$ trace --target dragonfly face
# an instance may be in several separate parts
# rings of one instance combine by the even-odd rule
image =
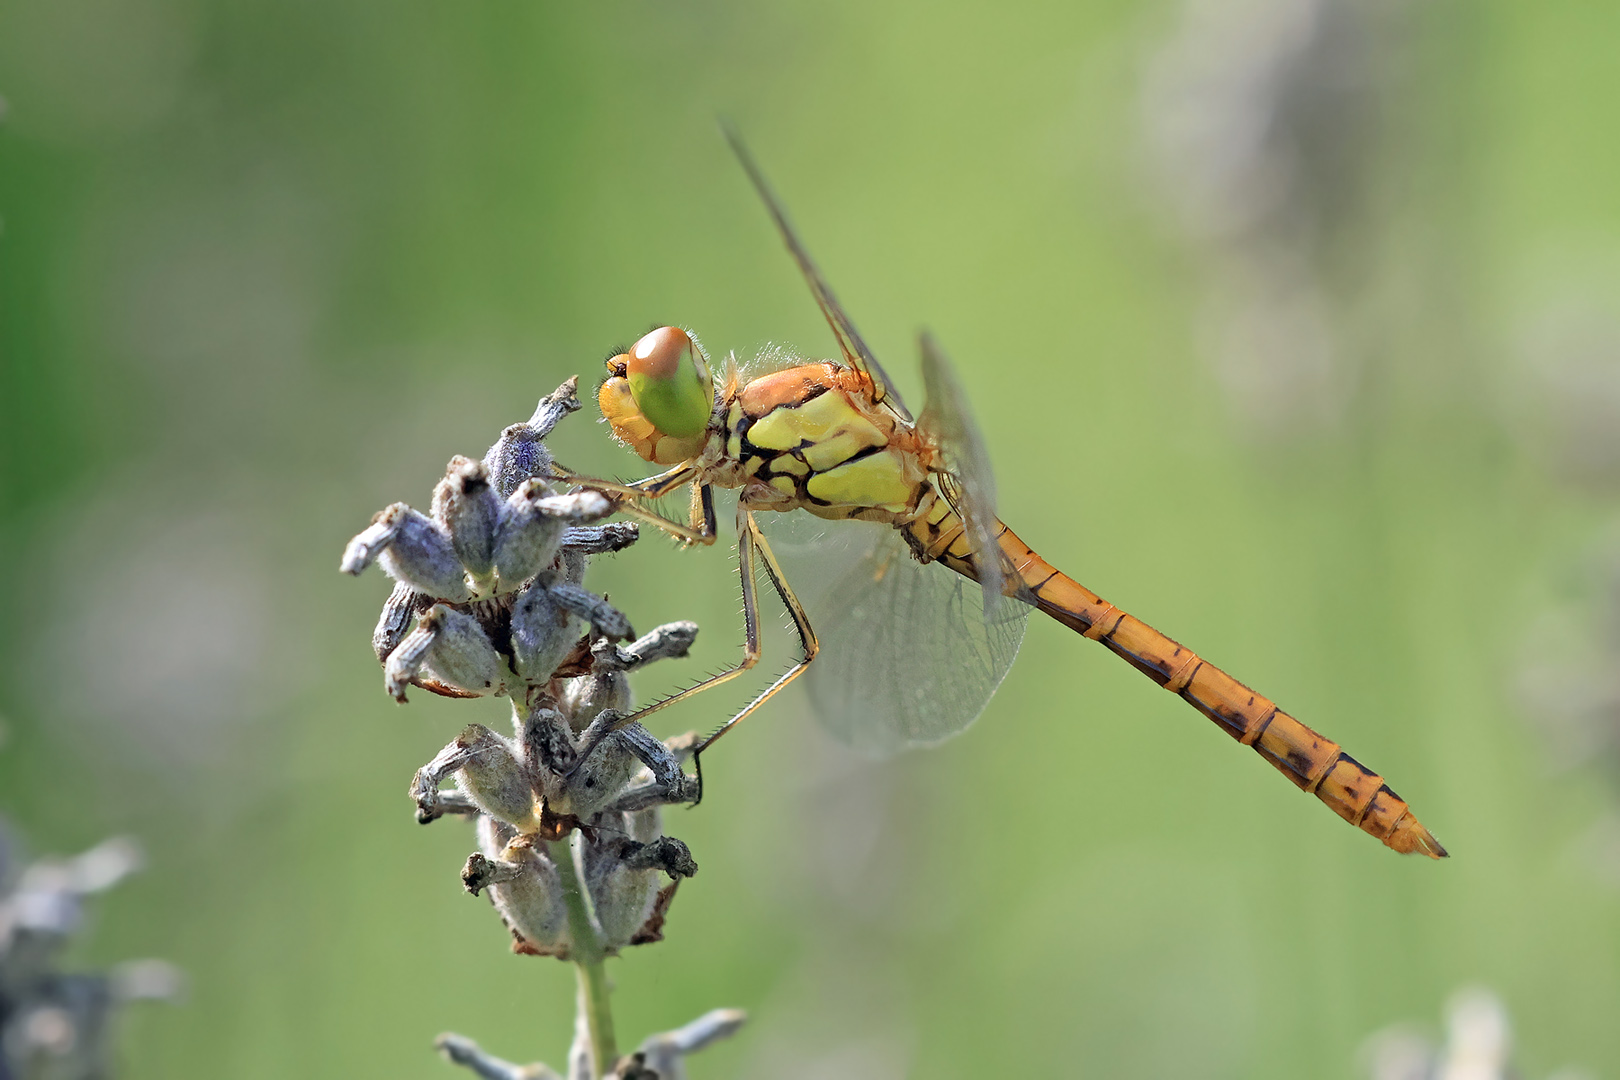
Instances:
[[[679,327],[665,326],[646,334],[627,352],[611,357],[607,362],[610,377],[599,390],[599,404],[618,435],[646,460],[661,464],[673,464],[690,459],[702,450],[714,404],[713,378],[705,355],[692,337]]]

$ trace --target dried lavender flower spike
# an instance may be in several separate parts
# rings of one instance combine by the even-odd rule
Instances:
[[[629,618],[603,596],[582,587],[589,555],[623,550],[640,536],[635,523],[592,524],[616,511],[615,499],[595,490],[558,491],[543,439],[562,416],[579,408],[573,379],[542,401],[529,423],[508,427],[481,462],[457,456],[435,490],[431,518],[399,502],[381,513],[346,550],[341,568],[353,574],[378,561],[396,581],[373,634],[373,648],[384,665],[386,690],[401,701],[411,684],[448,696],[512,696],[515,739],[472,724],[417,772],[410,789],[419,822],[454,813],[474,817],[479,847],[462,868],[463,885],[474,893],[486,891],[514,939],[513,951],[570,960],[579,968],[581,1005],[567,1073],[572,1080],[653,1077],[640,1054],[620,1059],[614,1043],[603,959],[627,946],[660,940],[677,882],[698,870],[684,842],[662,835],[660,808],[695,797],[695,784],[681,770],[691,739],[665,745],[629,718],[633,704],[625,673],[654,660],[686,655],[698,631],[694,623],[668,624],[622,648],[613,642],[635,637]],[[439,1049],[457,1063],[501,1080],[556,1076],[544,1066],[518,1066],[483,1053],[469,1040],[445,1035]],[[587,655],[578,634],[587,622],[595,642]]]
[[[490,481],[488,471],[483,463],[458,455],[449,462],[445,476],[434,490],[432,515],[448,533],[456,556],[475,581],[487,582],[492,573],[495,538],[503,506]]]
[[[132,840],[112,838],[73,858],[40,860],[19,871],[12,861],[17,856],[0,828],[0,1077],[100,1080],[109,1075],[114,1033],[113,1010],[125,1001],[176,997],[183,981],[176,968],[157,960],[134,962],[108,972],[63,973],[58,960],[83,922],[84,898],[113,886],[142,866],[142,852]]]

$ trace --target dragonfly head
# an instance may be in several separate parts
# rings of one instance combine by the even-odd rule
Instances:
[[[676,464],[698,455],[707,439],[707,431],[714,405],[713,379],[706,356],[695,340],[681,328],[665,326],[644,335],[630,350],[607,359],[609,377],[598,393],[599,406],[617,436],[647,460],[660,464]]]

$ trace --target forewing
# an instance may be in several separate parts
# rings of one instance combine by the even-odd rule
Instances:
[[[988,617],[998,609],[1008,578],[1014,569],[1006,565],[997,542],[1000,526],[996,512],[995,482],[986,447],[974,421],[965,394],[941,348],[926,330],[919,338],[926,397],[920,426],[932,436],[942,451],[948,475],[940,477],[939,487],[963,520],[979,573],[984,609]]]
[[[820,638],[821,651],[804,676],[817,718],[836,738],[868,756],[883,757],[910,747],[937,743],[965,729],[981,713],[1006,674],[1020,646],[1030,609],[1022,603],[1002,603],[986,618],[978,587],[943,566],[917,563],[894,528],[867,522],[825,521],[794,512],[769,525],[773,545]]]
[[[824,316],[832,329],[847,364],[866,373],[873,382],[875,400],[885,402],[906,420],[912,419],[898,392],[825,281],[792,227],[784,210],[736,129],[723,121],[722,128],[727,139],[773,219],[787,247],[797,263]]]

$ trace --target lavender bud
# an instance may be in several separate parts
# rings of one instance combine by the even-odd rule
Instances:
[[[514,842],[518,835],[507,826],[488,817],[481,817],[477,828],[480,850],[489,861],[506,864],[498,878],[485,878],[494,907],[526,950],[549,955],[567,956],[570,941],[567,912],[558,872],[543,848]]]
[[[611,670],[600,673],[568,679],[564,682],[559,700],[561,708],[576,732],[583,732],[605,710],[612,710],[617,714],[629,713],[631,705],[631,694],[628,681],[620,670]]]
[[[357,574],[376,560],[391,577],[433,597],[453,603],[464,602],[472,597],[466,585],[464,571],[454,552],[448,536],[430,519],[402,503],[396,503],[376,514],[370,527],[352,539],[345,551],[340,568],[349,574]]]
[[[624,853],[639,851],[644,845],[617,836],[609,837],[604,834],[596,844],[586,840],[583,847],[584,877],[602,933],[603,943],[607,948],[616,950],[629,944],[652,916],[661,884],[658,870],[650,868],[636,868],[624,860]]]
[[[494,548],[494,565],[503,583],[515,586],[550,565],[557,554],[567,523],[556,515],[547,513],[544,505],[551,496],[545,481],[531,479],[523,483],[503,505]]]
[[[444,478],[436,487],[433,500],[433,516],[448,533],[454,550],[464,567],[478,579],[486,579],[492,571],[495,534],[503,505],[491,485],[488,472],[483,463],[458,455],[451,460]]]
[[[405,688],[426,667],[441,682],[474,695],[498,694],[505,690],[503,663],[476,619],[440,603],[421,616],[415,629],[402,640],[385,664],[385,686],[397,701],[405,701]]]
[[[444,778],[452,773],[456,773],[459,789],[478,809],[503,821],[522,831],[532,831],[538,827],[538,814],[531,784],[511,741],[478,724],[472,724],[417,773],[410,790],[418,805],[418,819],[431,820],[444,812],[440,805],[442,796],[438,789]]]
[[[631,746],[621,732],[612,732],[599,740],[584,759],[573,769],[568,778],[565,810],[583,819],[589,819],[615,799],[623,790],[627,783],[642,767]]]
[[[577,376],[571,378],[545,399],[541,400],[533,416],[526,423],[509,426],[487,453],[484,461],[500,498],[508,498],[522,482],[532,477],[550,476],[552,469],[552,458],[542,442],[563,416],[582,407],[577,398]]]
[[[547,680],[572,649],[579,636],[580,628],[577,619],[552,596],[550,575],[543,575],[533,581],[514,603],[510,618],[511,645],[515,668],[520,676],[531,681]]]

